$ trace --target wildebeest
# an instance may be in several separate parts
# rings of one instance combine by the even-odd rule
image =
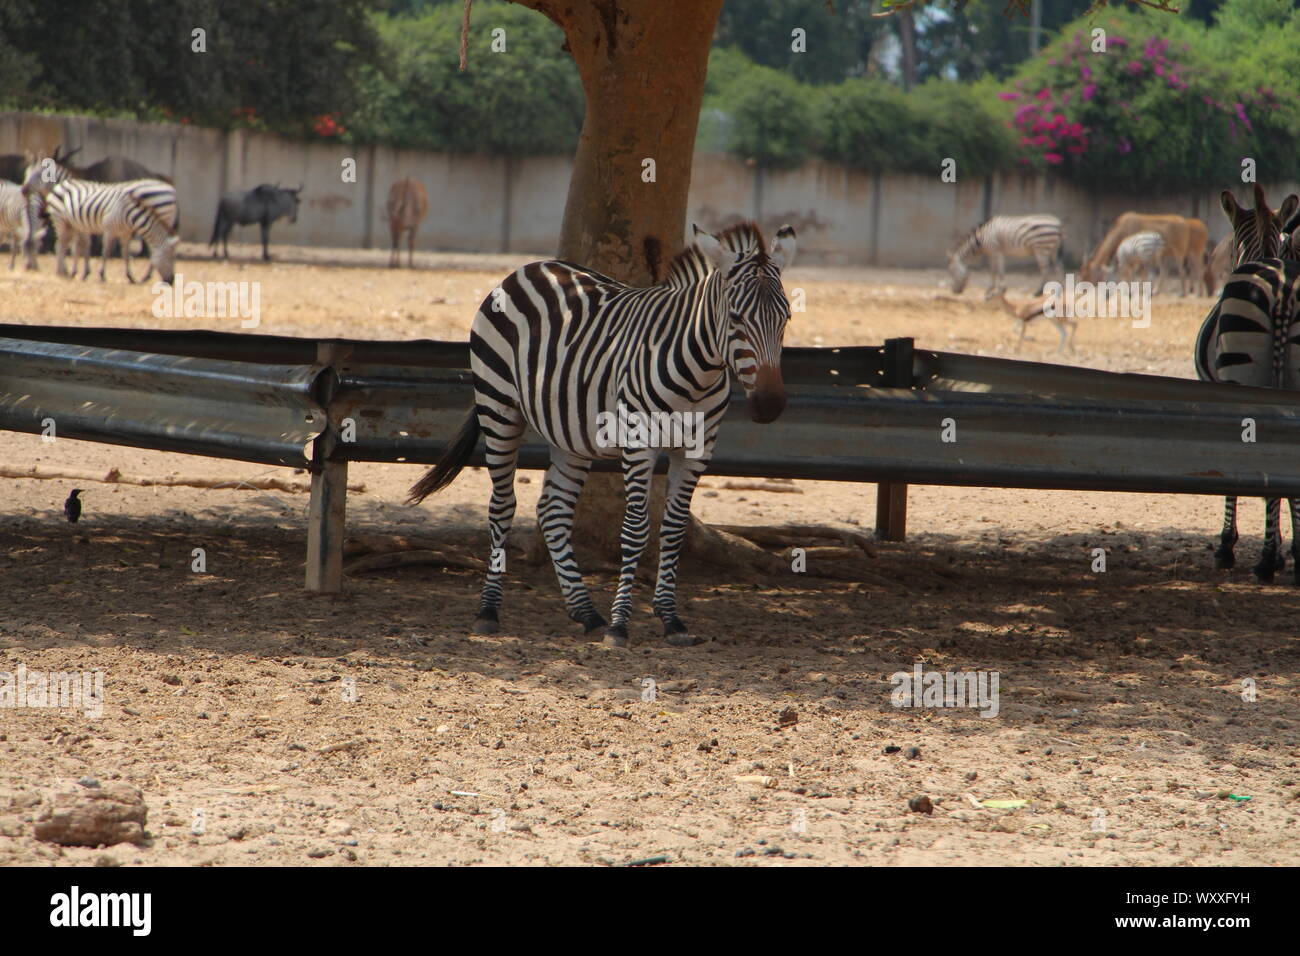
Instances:
[[[398,267],[400,263],[399,248],[403,231],[408,233],[408,265],[413,267],[413,252],[416,234],[419,224],[428,213],[428,201],[425,189],[417,180],[404,178],[395,182],[390,189],[386,208],[391,232],[392,244],[390,267]]]
[[[296,222],[302,184],[296,189],[282,188],[278,185],[262,184],[246,192],[234,192],[224,195],[219,202],[210,245],[213,251],[213,258],[217,256],[217,243],[221,243],[225,259],[229,259],[228,236],[234,225],[260,224],[264,260],[271,260],[268,247],[270,224],[283,216],[288,215],[290,224]]]

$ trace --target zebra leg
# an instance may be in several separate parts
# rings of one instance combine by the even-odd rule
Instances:
[[[128,235],[120,244],[121,248],[121,252],[124,262],[124,270],[128,282],[132,284],[136,281],[132,275],[130,265],[132,236]]]
[[[485,458],[492,483],[492,492],[489,507],[489,519],[491,550],[478,613],[473,626],[474,633],[483,634],[495,633],[499,625],[499,611],[502,600],[502,577],[505,571],[505,547],[516,510],[516,497],[514,488],[518,448],[522,442],[525,428],[521,413],[516,409],[509,409],[514,415],[504,421],[496,413],[486,419],[480,408],[480,420],[485,436]]]
[[[1255,579],[1263,583],[1271,583],[1277,570],[1281,568],[1284,559],[1279,548],[1280,498],[1267,498],[1264,547],[1259,561],[1254,570]]]
[[[605,642],[617,646],[626,646],[628,642],[627,626],[630,615],[636,568],[649,538],[649,493],[657,449],[626,449],[622,461],[624,477],[625,499],[624,518],[620,535],[622,564],[610,622],[605,632]]]
[[[986,299],[992,297],[1005,288],[1004,272],[1005,258],[1001,253],[989,252],[988,256],[990,272],[990,286],[986,293]]]
[[[575,509],[591,467],[591,461],[553,448],[551,465],[545,475],[543,491],[538,503],[538,518],[539,530],[548,548],[570,619],[582,623],[587,634],[606,626],[605,620],[597,611],[586,588],[572,548],[572,537]]]
[[[263,257],[264,261],[270,261],[272,257],[269,255],[269,237],[270,223],[264,220],[261,224],[261,234],[263,249]]]
[[[692,646],[703,643],[703,639],[690,636],[687,627],[677,614],[676,591],[677,568],[690,518],[690,505],[698,479],[707,466],[707,458],[687,458],[681,450],[671,451],[664,510],[660,531],[660,554],[653,609],[664,625],[665,642],[673,646]]]
[[[1233,568],[1235,563],[1234,549],[1238,538],[1236,515],[1237,505],[1237,497],[1228,495],[1225,499],[1224,521],[1221,533],[1219,547],[1215,553],[1215,568],[1221,570]]]

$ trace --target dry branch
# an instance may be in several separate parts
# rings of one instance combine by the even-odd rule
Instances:
[[[292,493],[310,493],[310,482],[270,477],[239,479],[208,478],[191,476],[167,476],[157,477],[124,475],[115,466],[104,473],[60,469],[18,468],[10,466],[0,466],[0,478],[51,480],[67,480],[143,486],[190,487],[217,489],[277,490]],[[348,491],[365,492],[365,483],[348,483]]]
[[[807,547],[811,545],[810,538],[832,538],[850,546],[855,546],[870,557],[876,557],[876,551],[868,536],[858,532],[826,526],[811,525],[755,526],[720,525],[715,527],[729,534],[747,539],[757,544],[781,547]]]

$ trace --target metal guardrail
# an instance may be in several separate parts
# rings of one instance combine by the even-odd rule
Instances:
[[[1274,397],[1274,390],[1252,389],[1237,402],[1116,402],[1087,399],[1057,402],[1037,397],[894,389],[791,386],[786,413],[774,423],[759,426],[750,420],[742,399],[735,397],[723,423],[709,471],[718,475],[977,486],[1252,495],[1279,494],[1300,496],[1300,404],[1246,402],[1245,398]],[[337,444],[332,457],[356,461],[404,461],[429,464],[436,462],[474,401],[467,373],[438,372],[404,376],[399,368],[344,371],[330,406],[332,422],[352,419],[356,440]],[[545,468],[549,463],[549,448],[530,428],[520,458],[522,467]],[[1242,420],[1248,414],[1255,422],[1256,442],[1242,443]],[[944,441],[944,420],[952,419],[954,441]],[[616,471],[618,462],[600,462],[597,468]],[[483,464],[481,450],[472,463]]]
[[[785,350],[782,361],[790,397],[785,414],[775,423],[756,426],[735,394],[710,465],[713,474],[878,482],[877,526],[886,537],[901,538],[906,520],[906,483],[1177,493],[1300,496],[1300,393],[911,349],[911,340],[897,339],[878,347]],[[60,436],[309,468],[313,475],[308,567],[309,588],[332,591],[338,587],[348,461],[435,462],[473,404],[467,346],[461,343],[322,340],[230,333],[4,325],[0,339],[0,427],[37,433],[53,418]],[[530,431],[519,463],[528,469],[549,465],[548,447]],[[1255,441],[1242,441],[1243,418],[1253,418]]]
[[[307,447],[327,426],[326,411],[317,396],[329,370],[310,366],[282,366],[240,363],[0,337],[0,429],[46,434],[52,422],[54,436],[296,467],[309,466]]]

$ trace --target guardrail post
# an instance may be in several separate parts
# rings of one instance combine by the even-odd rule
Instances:
[[[889,541],[904,541],[906,534],[908,484],[895,482],[879,482],[877,493],[876,524],[877,537]],[[885,343],[882,387],[909,388],[913,385],[913,354],[914,340],[908,337],[889,339]]]
[[[345,523],[348,465],[346,460],[330,460],[339,439],[336,425],[332,420],[313,443],[306,569],[306,589],[318,593],[339,593],[342,589],[342,564]],[[332,367],[342,360],[350,350],[330,343],[319,343],[316,364]],[[322,405],[328,410],[330,394],[320,396]],[[333,390],[327,386],[326,393]]]

